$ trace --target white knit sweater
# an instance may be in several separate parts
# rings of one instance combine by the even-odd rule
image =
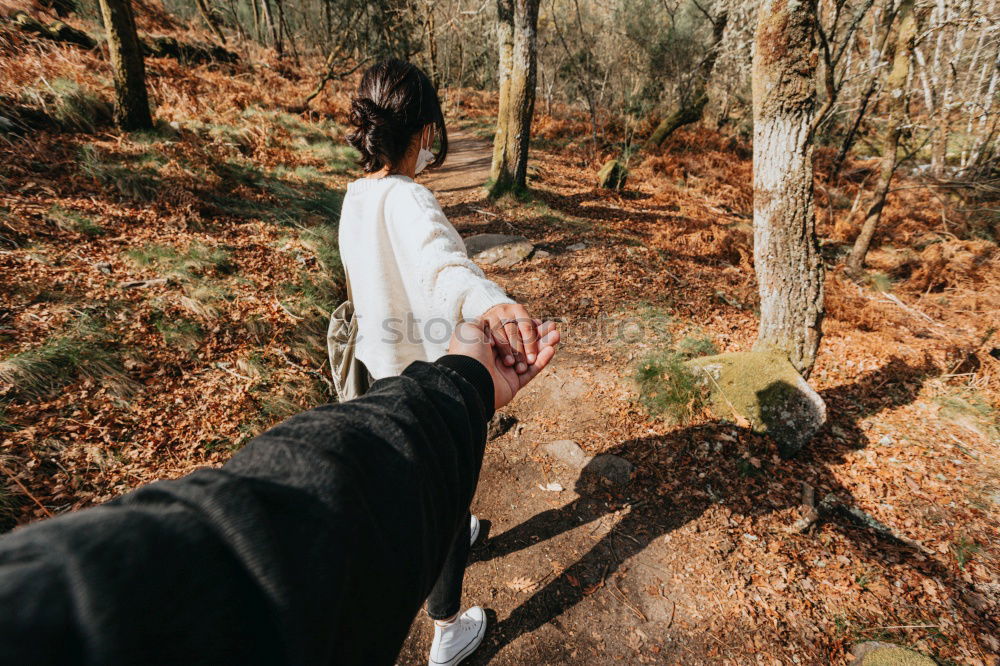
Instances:
[[[350,280],[359,331],[356,353],[375,379],[397,375],[415,360],[433,361],[445,354],[453,327],[464,318],[476,318],[497,304],[513,302],[500,287],[486,278],[481,269],[468,259],[462,239],[448,220],[432,193],[406,176],[395,175],[377,179],[360,179],[350,183],[344,200],[339,230],[340,255]]]

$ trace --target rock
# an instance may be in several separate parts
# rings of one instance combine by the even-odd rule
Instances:
[[[509,268],[530,256],[534,248],[532,243],[522,236],[499,234],[480,234],[464,239],[468,255],[477,263],[505,268]]]
[[[878,444],[881,446],[891,446],[893,443],[892,437],[889,435],[885,435],[879,440]]]
[[[112,265],[108,262],[99,262],[94,264],[95,268],[100,272],[104,274],[110,274],[112,271]]]
[[[584,469],[581,477],[589,476],[604,479],[617,486],[625,486],[630,482],[634,467],[630,462],[618,456],[611,454],[602,454],[592,459]]]
[[[914,651],[891,644],[877,641],[870,641],[856,645],[852,651],[855,659],[849,666],[937,666],[935,661]]]
[[[613,159],[606,162],[598,172],[598,187],[606,189],[622,189],[625,185],[628,175],[628,169],[617,160]]]
[[[554,458],[572,468],[582,469],[592,460],[574,440],[558,440],[549,443],[544,446],[545,451]]]
[[[48,25],[48,32],[51,39],[57,41],[75,44],[86,49],[92,49],[98,44],[91,36],[58,20]]]
[[[740,352],[693,359],[686,364],[698,376],[704,378],[706,388],[711,392],[711,407],[717,417],[746,421],[755,432],[766,433],[774,438],[783,457],[793,456],[807,443],[826,422],[826,406],[819,394],[812,389],[783,355],[769,352]]]
[[[583,242],[580,242],[567,246],[566,251],[578,251],[586,249],[587,246]]]
[[[512,415],[502,412],[497,412],[489,422],[487,430],[487,440],[491,441],[501,436],[511,429],[517,423],[517,419]]]

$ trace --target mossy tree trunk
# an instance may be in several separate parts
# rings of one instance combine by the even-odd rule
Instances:
[[[891,70],[886,81],[885,89],[889,115],[882,143],[882,153],[879,177],[861,231],[856,239],[847,263],[848,273],[856,277],[861,273],[870,244],[876,230],[897,165],[897,155],[903,124],[907,110],[907,82],[910,72],[910,65],[917,29],[913,0],[903,0],[898,12],[899,24]]]
[[[758,13],[752,76],[754,131],[754,260],[760,298],[760,324],[754,351],[781,351],[805,378],[812,370],[821,335],[823,295],[823,271],[815,229],[811,127],[815,113],[816,93],[815,0],[763,0]]]
[[[127,130],[147,129],[152,128],[152,121],[145,82],[145,74],[143,56],[134,21],[129,0],[99,0],[107,35],[109,52],[113,70],[116,99],[114,115],[116,124],[121,128]]]
[[[531,122],[534,110],[536,80],[537,76],[537,23],[540,0],[514,0],[503,7],[505,0],[498,0],[498,15],[500,26],[504,25],[510,16],[512,30],[510,66],[506,78],[507,91],[503,91],[504,75],[505,28],[501,27],[497,34],[500,39],[500,51],[501,107],[499,111],[491,172],[493,183],[491,194],[495,196],[509,190],[520,190],[526,188],[527,166]],[[512,15],[502,13],[502,9],[512,9]]]

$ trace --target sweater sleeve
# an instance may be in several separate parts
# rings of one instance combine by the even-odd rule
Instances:
[[[0,664],[105,664],[256,664],[349,665],[393,664],[411,623],[438,576],[476,488],[494,396],[489,371],[470,358],[444,357],[438,364],[415,362],[399,376],[379,380],[367,395],[344,404],[322,406],[293,417],[252,440],[221,469],[201,469],[181,479],[154,483],[107,504],[33,524],[0,538]]]
[[[514,303],[498,285],[488,279],[480,268],[468,258],[463,241],[449,221],[432,193],[421,185],[413,183],[403,187],[398,187],[386,203],[386,220],[394,251],[404,275],[413,275],[425,299],[433,312],[454,321],[477,318],[497,304]]]

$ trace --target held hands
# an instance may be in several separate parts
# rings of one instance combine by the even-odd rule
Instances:
[[[538,320],[532,319],[525,307],[518,304],[501,304],[488,309],[481,318],[487,322],[502,362],[507,367],[512,367],[519,374],[527,372],[529,367],[535,363],[539,352],[540,334]]]
[[[502,351],[489,322],[484,319],[475,323],[463,322],[456,329],[449,346],[449,353],[470,356],[484,365],[489,372],[493,381],[495,398],[495,410],[510,403],[516,393],[526,385],[545,368],[554,356],[560,335],[553,321],[543,323],[539,320],[532,320],[533,329],[538,332],[534,339],[537,350],[534,354],[534,361],[526,366],[525,370],[519,373],[503,360],[508,351]]]

